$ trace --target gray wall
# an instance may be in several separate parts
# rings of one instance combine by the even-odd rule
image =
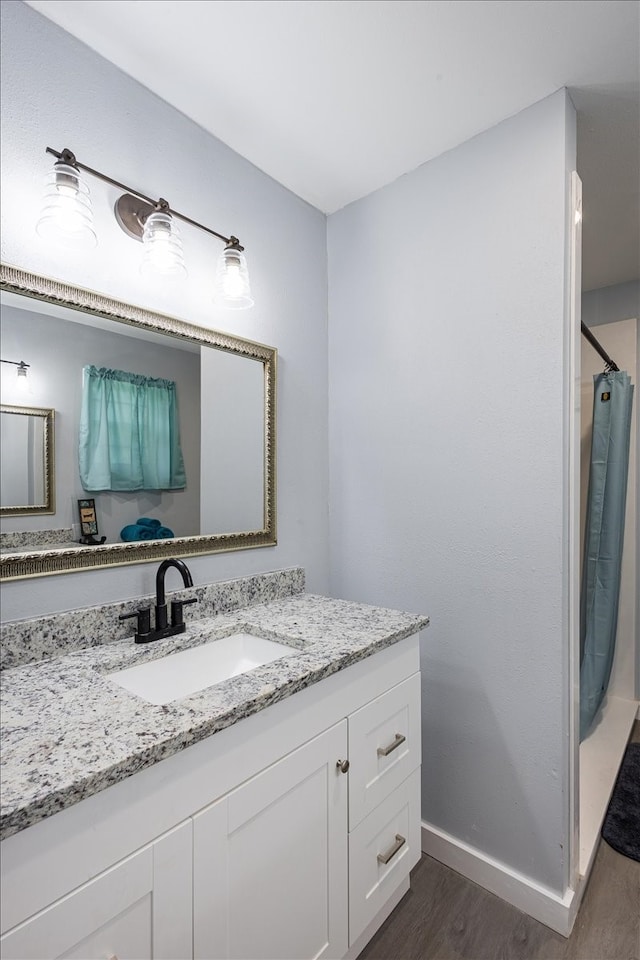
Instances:
[[[622,284],[618,284],[583,293],[581,298],[582,320],[589,327],[605,323],[614,322],[625,319],[636,318],[640,315],[640,281],[636,280]]]
[[[188,562],[197,582],[219,580],[299,564],[306,568],[309,587],[318,592],[328,591],[327,342],[326,220],[323,216],[147,90],[19,1],[2,2],[2,260],[24,268],[81,285],[135,304],[278,347],[278,547],[196,558]],[[256,305],[249,311],[230,311],[212,305],[214,266],[221,249],[220,242],[186,226],[181,230],[190,276],[183,282],[143,278],[139,272],[140,245],[124,236],[111,213],[118,192],[91,180],[98,244],[94,251],[73,253],[47,245],[35,235],[45,177],[52,163],[45,146],[71,148],[81,160],[146,193],[165,196],[173,206],[214,229],[237,234],[245,245]],[[2,587],[2,617],[11,619],[152,593],[155,565],[137,565],[9,583]]]
[[[202,398],[201,459],[202,485],[201,524],[203,533],[227,533],[260,530],[264,528],[265,485],[264,428],[265,408],[264,365],[257,361],[216,350],[202,351],[201,363],[203,385]],[[229,429],[230,418],[234,428],[231,435]]]
[[[167,347],[128,335],[128,327],[114,323],[112,332],[40,313],[4,306],[2,310],[2,347],[9,357],[28,357],[31,394],[24,404],[55,408],[56,513],[52,516],[7,517],[2,520],[2,531],[37,530],[70,527],[78,522],[77,498],[88,496],[95,499],[100,535],[105,535],[110,543],[120,543],[120,530],[141,516],[153,516],[173,530],[176,536],[198,535],[200,528],[200,354],[178,349],[172,339]],[[187,485],[184,490],[153,492],[86,493],[81,486],[78,465],[78,434],[82,395],[82,368],[88,364],[125,370],[147,376],[175,380]],[[9,399],[13,377],[2,377],[2,402],[19,403],[17,398]]]
[[[565,261],[570,170],[575,167],[575,113],[563,90],[329,218],[330,414],[330,529],[332,594],[432,615],[423,643],[423,817],[427,822],[556,891],[562,891],[569,876],[564,854],[568,847],[568,606],[565,583],[565,424]]]

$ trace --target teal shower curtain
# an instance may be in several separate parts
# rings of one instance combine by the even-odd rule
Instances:
[[[81,484],[86,491],[123,491],[180,489],[185,487],[186,479],[180,441],[176,386],[173,381],[146,377],[124,371],[86,366],[83,370],[83,391],[79,435],[79,461]]]
[[[606,692],[613,662],[617,624],[629,456],[631,416],[634,389],[627,372],[617,371],[594,376],[593,428],[586,518],[581,600],[580,736],[582,740],[587,735]]]

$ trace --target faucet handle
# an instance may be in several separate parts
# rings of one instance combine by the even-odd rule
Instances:
[[[137,630],[135,636],[135,643],[145,642],[151,631],[151,609],[147,606],[136,610],[130,613],[119,615],[119,620],[124,620],[137,617]]]
[[[197,596],[183,600],[171,600],[171,623],[172,627],[184,625],[183,607],[198,602]]]

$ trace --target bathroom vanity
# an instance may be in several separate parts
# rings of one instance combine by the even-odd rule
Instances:
[[[299,593],[189,621],[187,633],[140,648],[127,639],[81,649],[5,670],[4,794],[2,826],[2,958],[252,958],[355,957],[409,887],[409,872],[420,856],[420,670],[418,632],[428,624],[427,618]],[[151,704],[115,683],[108,674],[228,637],[239,630],[285,644],[291,654],[170,703]]]

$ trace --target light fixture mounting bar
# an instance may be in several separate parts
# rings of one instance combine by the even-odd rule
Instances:
[[[47,146],[46,152],[54,156],[58,159],[71,164],[99,179],[117,188],[133,194],[138,198],[155,207],[158,202],[140,192],[78,161],[72,151],[65,148],[61,153]]]
[[[61,153],[52,148],[47,147],[45,151],[63,162],[70,163],[89,174],[141,200],[157,209],[167,201],[155,200],[132,188],[78,161],[73,152],[65,148]],[[228,237],[180,213],[167,205],[164,209],[174,217],[214,236],[228,245],[232,245],[238,249],[243,250],[235,236]]]
[[[9,364],[14,365],[21,368],[27,368],[31,365],[23,361],[19,361],[19,362],[0,359],[0,362]]]

